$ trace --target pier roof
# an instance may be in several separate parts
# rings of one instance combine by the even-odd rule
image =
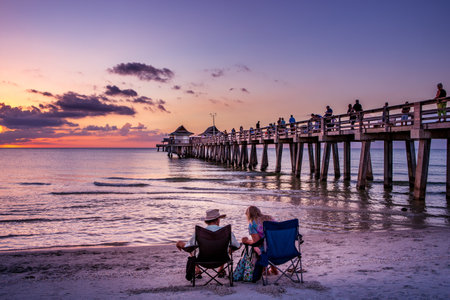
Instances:
[[[182,125],[181,125],[173,132],[168,135],[173,136],[189,136],[195,134],[191,132],[190,132]]]

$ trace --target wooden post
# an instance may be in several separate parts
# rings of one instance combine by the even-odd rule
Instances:
[[[361,148],[360,160],[359,167],[358,176],[357,189],[365,189],[367,180],[367,173],[369,157],[370,149],[370,141],[362,141]]]
[[[296,167],[296,163],[297,147],[297,143],[296,143],[290,142],[292,143],[289,143],[290,154],[290,158],[291,164],[292,173],[295,173]]]
[[[314,160],[313,147],[312,143],[308,143],[308,149],[309,161],[310,169],[310,173],[313,174],[315,170]]]
[[[315,171],[314,169],[315,174],[315,178],[318,179],[320,178],[320,161],[321,147],[320,142],[316,142],[315,145]]]
[[[249,169],[252,170],[256,167],[257,163],[256,146],[256,144],[251,144],[250,158],[249,165]]]
[[[373,181],[372,180],[374,179],[373,172],[371,157],[370,150],[368,154],[368,159],[367,164],[368,162],[367,169],[367,180]]]
[[[246,143],[244,144],[243,145],[243,167],[246,168],[247,168],[249,160],[248,159],[248,150],[247,143]]]
[[[330,142],[326,142],[324,146],[323,158],[322,163],[322,169],[320,175],[320,180],[322,181],[326,181],[327,179],[329,163],[331,148],[331,144]]]
[[[266,143],[264,143],[263,147],[263,151],[261,161],[261,168],[260,166],[261,171],[266,171],[266,170],[268,166],[268,144]]]
[[[304,143],[300,142],[299,142],[297,147],[296,164],[296,168],[295,173],[296,177],[300,177],[301,173],[302,162],[303,158],[303,153]]]
[[[413,188],[415,184],[416,161],[415,149],[415,145],[413,140],[406,140],[405,142],[407,159],[409,182],[410,187]]]
[[[345,141],[344,144],[344,180],[350,180],[351,178],[351,146],[350,141]]]
[[[450,139],[447,139],[447,156],[446,165],[447,163],[446,172],[446,199],[449,200],[450,200]]]
[[[415,178],[414,193],[414,199],[423,200],[425,199],[426,187],[428,172],[429,161],[430,151],[431,139],[419,139],[419,145],[417,162]]]
[[[281,171],[282,151],[283,153],[283,143],[279,142],[276,145],[276,164],[275,171],[276,173],[280,173]]]
[[[340,170],[339,155],[338,146],[336,142],[335,142],[333,143],[332,144],[332,150],[334,167],[334,171],[335,177],[336,179],[340,177],[341,175]]]
[[[384,140],[384,187],[390,189],[388,188],[392,188],[393,176],[393,144],[392,140]]]

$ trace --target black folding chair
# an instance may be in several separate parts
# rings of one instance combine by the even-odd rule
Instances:
[[[219,285],[223,285],[218,279],[219,273],[216,269],[223,265],[224,265],[224,270],[228,269],[228,274],[230,286],[233,286],[233,267],[232,250],[235,250],[236,248],[231,247],[231,225],[228,225],[214,232],[199,226],[195,226],[196,246],[185,248],[184,250],[188,252],[198,249],[198,255],[194,264],[200,269],[201,273],[207,275],[210,279],[203,285],[206,285],[213,281],[217,282]],[[200,274],[196,274],[191,281],[193,286],[195,286],[196,277]]]
[[[300,246],[303,242],[301,234],[299,234],[298,229],[299,224],[297,218],[282,222],[267,221],[263,222],[263,228],[265,236],[264,248],[264,255],[267,255],[268,262],[269,266],[272,266],[278,270],[281,274],[274,283],[276,283],[284,276],[296,283],[303,283],[303,272],[302,267]],[[268,266],[263,275],[263,284],[268,285]],[[288,264],[283,271],[280,265],[284,265]],[[300,277],[299,279],[298,273],[300,273]]]

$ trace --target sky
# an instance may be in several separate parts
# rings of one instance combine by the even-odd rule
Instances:
[[[180,125],[197,134],[203,132],[214,121],[220,130],[254,126],[258,120],[265,126],[281,117],[287,118],[292,114],[299,120],[306,120],[311,113],[324,113],[326,105],[331,105],[335,114],[345,113],[348,104],[359,98],[365,109],[381,107],[387,100],[392,105],[434,98],[437,83],[441,81],[446,89],[450,83],[450,38],[450,1],[381,0],[371,1],[324,0],[308,1],[182,0],[110,1],[46,1],[0,0],[0,147],[152,147]]]

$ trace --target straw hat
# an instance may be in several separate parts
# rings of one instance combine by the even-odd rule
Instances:
[[[210,221],[221,218],[225,218],[227,216],[224,214],[221,215],[218,209],[211,209],[206,211],[206,216],[202,219],[205,221]]]

